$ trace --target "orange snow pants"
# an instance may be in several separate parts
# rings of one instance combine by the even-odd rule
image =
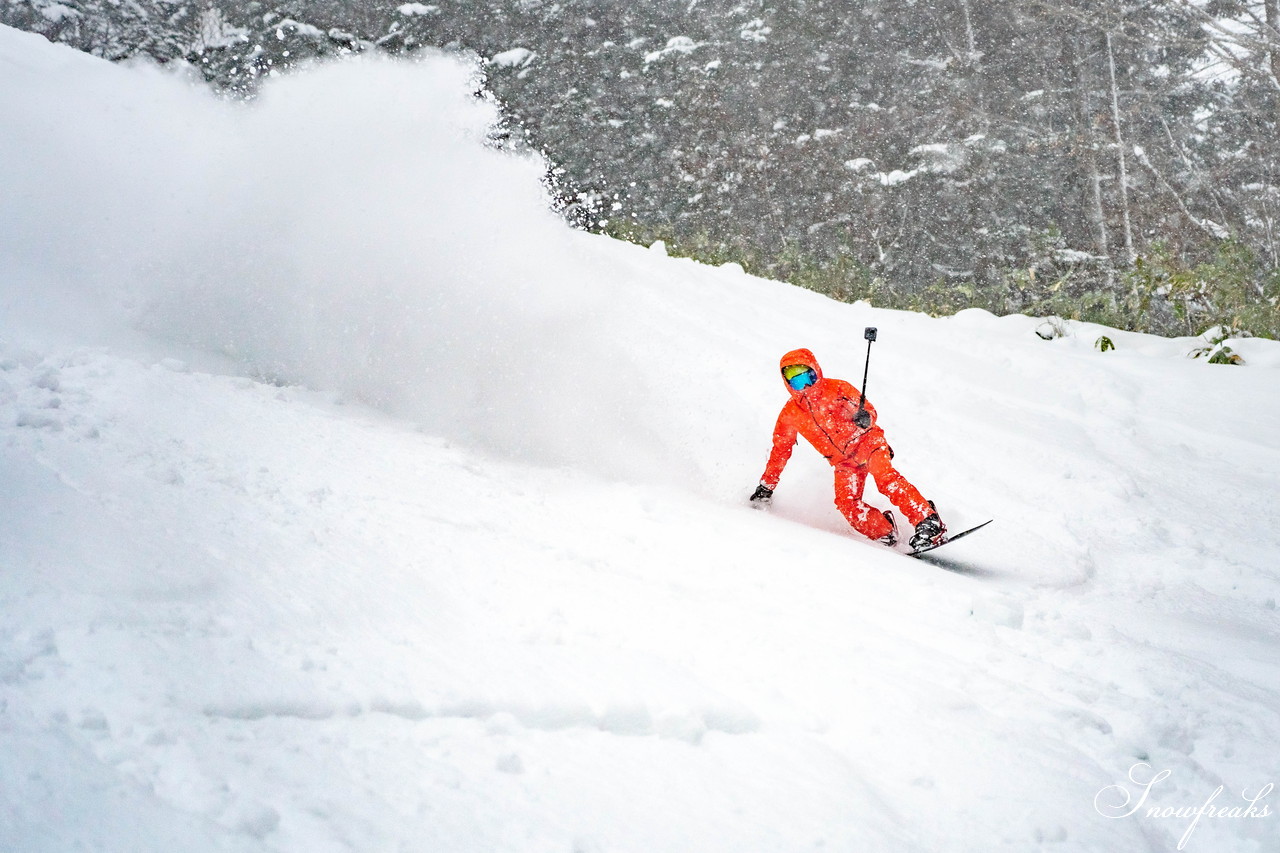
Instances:
[[[878,428],[874,428],[859,440],[853,456],[833,466],[836,506],[858,532],[872,539],[878,539],[891,531],[892,526],[883,513],[863,500],[863,494],[868,473],[872,478],[879,492],[901,511],[912,528],[934,511],[916,488],[891,465],[892,451],[884,440],[883,432]]]

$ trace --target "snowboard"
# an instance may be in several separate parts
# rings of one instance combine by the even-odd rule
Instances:
[[[991,523],[992,519],[973,527],[945,538],[940,542],[908,552],[908,556],[916,557],[941,547],[972,533]]]

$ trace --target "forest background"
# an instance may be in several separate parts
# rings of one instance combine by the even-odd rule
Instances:
[[[477,94],[500,100],[506,118],[492,144],[543,152],[552,204],[575,226],[646,244],[662,239],[670,252],[712,263],[732,263],[840,298],[943,314],[964,308],[1074,318],[1157,334],[1280,337],[1280,0],[1052,0],[865,0],[691,0],[621,3],[610,0],[440,0],[431,4],[325,0],[302,2],[123,0],[0,0],[0,21],[111,60],[144,58],[188,65],[230,98],[252,99],[263,79],[315,58],[373,51],[406,54],[434,46],[478,56]]]

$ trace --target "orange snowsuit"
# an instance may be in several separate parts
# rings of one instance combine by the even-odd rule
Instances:
[[[862,500],[866,477],[870,474],[881,494],[903,513],[912,528],[934,511],[926,499],[891,464],[893,453],[876,421],[876,411],[868,401],[863,406],[871,417],[870,426],[865,430],[857,426],[853,419],[859,407],[860,393],[856,387],[843,380],[824,378],[812,351],[798,348],[783,356],[779,366],[804,365],[814,369],[818,381],[799,392],[784,381],[791,396],[779,415],[773,434],[773,447],[760,483],[771,490],[775,488],[796,444],[797,435],[802,435],[834,468],[835,504],[855,529],[873,540],[891,532],[892,526],[883,513]]]

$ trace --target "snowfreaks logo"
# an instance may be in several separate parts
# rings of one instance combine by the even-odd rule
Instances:
[[[1167,807],[1149,806],[1144,815],[1149,818],[1178,818],[1190,820],[1176,848],[1182,851],[1201,818],[1221,819],[1266,818],[1272,814],[1269,805],[1259,803],[1272,792],[1275,784],[1268,782],[1251,796],[1246,789],[1240,794],[1246,805],[1214,805],[1214,801],[1224,792],[1226,786],[1218,786],[1200,806]],[[1128,779],[1137,788],[1136,802],[1134,792],[1122,785],[1110,785],[1099,791],[1094,800],[1095,809],[1105,817],[1115,819],[1130,817],[1142,808],[1156,785],[1171,775],[1172,771],[1167,769],[1151,775],[1152,768],[1144,763],[1138,763],[1129,768]],[[1146,781],[1141,780],[1148,776],[1152,777]]]

